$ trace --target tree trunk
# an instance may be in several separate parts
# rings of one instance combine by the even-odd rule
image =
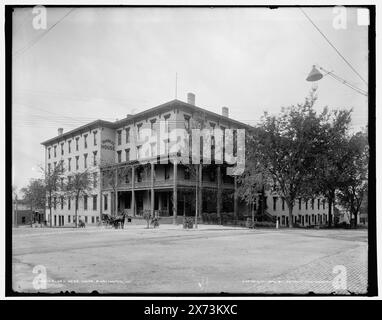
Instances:
[[[252,201],[251,204],[251,208],[252,222],[254,225],[254,201]]]
[[[199,207],[199,211],[198,211],[200,216],[202,216],[203,204],[202,186],[202,182],[203,178],[202,179],[203,171],[202,164],[199,164],[199,191],[198,189],[199,199],[198,203]]]
[[[292,205],[288,205],[289,215],[289,219],[288,224],[289,228],[293,228],[293,207]]]
[[[78,211],[79,201],[79,197],[77,196],[76,195],[75,211],[75,227],[78,228]]]
[[[183,223],[185,223],[186,214],[185,210],[186,212],[186,196],[187,195],[183,194]]]
[[[49,196],[49,203],[50,219],[50,226],[52,229],[52,195],[50,191]]]
[[[328,216],[329,214],[328,221],[328,227],[330,228],[332,225],[332,215],[333,211],[334,197],[334,191],[330,191],[329,193],[328,200],[328,207],[329,205],[328,212]]]
[[[199,195],[198,190],[198,179],[199,175],[198,174],[198,170],[196,170],[195,187],[195,202],[196,200],[195,207],[195,228],[197,228],[198,222],[198,218],[199,204],[198,199]]]

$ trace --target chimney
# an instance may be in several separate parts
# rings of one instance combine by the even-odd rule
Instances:
[[[229,111],[228,107],[222,107],[222,116],[227,117],[228,119],[229,115]]]
[[[58,134],[59,136],[63,135],[63,128],[58,128]]]
[[[195,105],[195,94],[191,93],[188,93],[187,96],[187,103],[193,105]]]

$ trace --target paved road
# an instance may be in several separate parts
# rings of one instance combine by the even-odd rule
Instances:
[[[37,292],[32,282],[38,274],[32,272],[46,269],[47,279],[47,289],[40,287],[39,292],[58,292],[62,291],[116,293],[218,293],[222,292],[237,293],[289,293],[302,294],[310,292],[321,293],[365,293],[367,286],[367,232],[359,230],[292,230],[284,229],[276,230],[262,229],[253,230],[201,225],[198,230],[184,230],[179,226],[169,226],[161,225],[159,229],[146,229],[142,226],[136,226],[121,230],[93,228],[77,230],[71,229],[15,229],[13,237],[13,289],[20,292]]]

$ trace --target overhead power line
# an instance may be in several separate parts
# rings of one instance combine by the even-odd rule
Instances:
[[[328,43],[336,52],[344,61],[358,76],[367,86],[368,84],[367,82],[360,74],[351,64],[341,53],[335,46],[328,38],[313,21],[308,15],[302,8],[299,8],[301,11],[310,22],[316,29],[324,38]]]
[[[44,32],[30,42],[25,46],[14,53],[13,52],[13,56],[17,56],[24,53],[31,48],[41,39],[48,33],[63,20],[72,12],[76,9],[75,8],[71,8],[67,13],[51,26]]]

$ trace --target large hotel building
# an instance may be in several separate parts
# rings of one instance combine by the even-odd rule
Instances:
[[[125,212],[130,216],[139,218],[147,210],[160,217],[163,222],[180,223],[183,215],[195,216],[195,183],[197,178],[190,166],[164,161],[171,157],[171,145],[170,132],[174,129],[184,129],[189,132],[195,118],[203,117],[204,128],[212,130],[219,128],[223,131],[229,129],[238,129],[253,130],[246,124],[229,118],[227,108],[222,107],[222,114],[214,113],[196,106],[194,94],[189,93],[186,102],[174,100],[114,122],[97,120],[65,133],[60,127],[57,136],[42,143],[45,148],[45,158],[46,170],[50,170],[53,166],[63,165],[65,169],[65,179],[70,179],[71,174],[88,170],[92,178],[92,188],[88,195],[82,197],[78,203],[59,194],[52,199],[52,226],[72,226],[75,221],[75,206],[77,206],[79,218],[87,224],[96,224],[100,221],[102,214],[113,214]],[[259,203],[250,208],[238,198],[236,177],[227,174],[227,164],[203,164],[202,175],[202,189],[201,218],[214,214],[218,216],[229,212],[235,217],[258,209]],[[323,198],[307,200],[299,199],[294,209],[294,223],[304,226],[326,224],[328,220],[328,206]],[[278,219],[281,226],[288,225],[288,210],[282,197],[267,190],[265,200],[265,213],[272,218]],[[160,124],[164,125],[166,135],[158,137],[163,148],[159,148],[157,136]],[[154,139],[141,135],[147,128]],[[46,209],[46,220],[50,223],[49,209]],[[150,143],[147,149],[147,138]]]

